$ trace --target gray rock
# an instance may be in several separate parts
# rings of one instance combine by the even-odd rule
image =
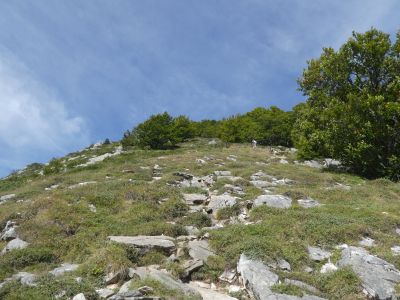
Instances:
[[[243,282],[246,287],[252,294],[256,300],[322,300],[324,299],[316,296],[308,295],[304,295],[303,297],[299,297],[290,295],[282,294],[275,293],[271,291],[271,287],[279,282],[279,277],[269,269],[266,265],[259,261],[249,259],[249,258],[242,254],[238,263],[238,272],[242,275]]]
[[[395,257],[396,256],[400,255],[400,246],[394,246],[392,247],[391,248],[392,253]]]
[[[117,271],[111,272],[104,276],[104,283],[107,285],[116,283],[121,282],[121,281],[126,279],[128,275],[129,271],[128,268],[126,268],[122,269]]]
[[[169,253],[173,252],[175,248],[175,239],[171,237],[167,236],[109,236],[108,238],[112,241],[118,243],[132,246],[138,248],[150,249],[155,248],[161,249]]]
[[[204,264],[202,260],[200,259],[192,259],[194,260],[185,261],[183,264],[183,269],[184,267],[182,278],[186,278],[188,277],[194,272],[201,268]]]
[[[253,204],[255,207],[263,205],[266,205],[270,207],[281,208],[287,208],[291,207],[292,199],[286,196],[280,195],[261,195],[255,199]]]
[[[204,261],[202,262],[206,262],[208,257],[214,255],[216,255],[210,250],[209,245],[207,240],[195,240],[193,241],[189,241],[188,246],[189,251],[189,255],[194,259],[198,259]]]
[[[256,187],[262,189],[267,188],[273,186],[274,186],[274,184],[270,182],[262,180],[253,180],[249,182],[251,183],[251,184]]]
[[[375,245],[375,240],[371,238],[367,237],[363,237],[361,241],[359,241],[359,245],[365,247],[374,247]]]
[[[128,292],[130,289],[131,285],[133,281],[134,280],[130,280],[126,282],[120,287],[120,288],[118,292],[118,294],[122,294]]]
[[[211,289],[206,289],[208,288],[201,287],[195,283],[194,282],[190,282],[188,285],[193,289],[197,291],[201,296],[203,300],[236,300],[238,299],[230,296]]]
[[[96,289],[96,293],[98,294],[99,298],[103,299],[107,299],[114,295],[116,293],[113,290],[105,288],[100,288],[102,289]]]
[[[324,166],[329,169],[338,169],[342,167],[342,163],[339,161],[331,158],[327,158],[325,159],[324,160]]]
[[[369,254],[369,252],[363,248],[350,246],[346,249],[342,250],[342,259],[336,264],[340,267],[350,266],[360,279],[365,292],[373,299],[397,299],[395,288],[395,284],[400,283],[400,272],[395,267],[395,266],[376,256]]]
[[[202,204],[207,200],[207,196],[203,194],[183,194],[183,197],[187,204],[190,205],[197,205]]]
[[[307,160],[303,162],[303,165],[314,168],[321,169],[323,168],[323,165],[322,164],[315,160]]]
[[[87,182],[83,182],[69,186],[68,188],[70,189],[74,189],[80,187],[88,185],[95,184],[98,182],[94,181],[89,181]]]
[[[10,194],[6,195],[0,196],[0,204],[7,201],[12,199],[16,197],[16,195],[14,194]]]
[[[289,263],[288,261],[287,263],[287,261],[283,259],[279,259],[277,262],[277,266],[282,270],[291,271],[291,267]]]
[[[208,203],[207,209],[212,211],[214,215],[215,215],[218,210],[223,208],[230,207],[236,204],[237,202],[236,198],[232,196],[228,195],[221,195],[215,196],[217,195],[212,195],[210,198],[209,205]]]
[[[79,266],[78,264],[77,264],[64,263],[60,265],[62,266],[56,268],[49,272],[51,274],[57,277],[60,276],[61,276],[68,272],[72,272],[77,270]]]
[[[7,241],[9,241],[17,238],[18,237],[17,234],[15,227],[11,227],[6,230],[3,231],[0,237],[0,240]]]
[[[37,276],[31,273],[25,272],[18,272],[18,273],[13,275],[12,278],[21,282],[22,285],[29,286],[36,286],[37,284],[36,285]]]
[[[178,280],[174,279],[166,270],[158,270],[150,266],[148,267],[140,267],[135,270],[135,272],[139,277],[140,279],[144,279],[148,278],[156,280],[160,282],[168,288],[170,289],[177,290],[187,295],[195,296],[200,297],[199,293],[194,289]]]
[[[71,299],[74,300],[86,300],[86,298],[83,293],[81,293],[76,295]]]
[[[231,172],[229,171],[215,171],[214,174],[215,175],[219,177],[222,176],[232,176]]]
[[[2,253],[7,253],[5,252],[11,251],[17,249],[23,249],[25,248],[30,244],[18,238],[17,238],[12,240],[3,248]]]
[[[236,270],[231,270],[227,269],[219,276],[219,280],[222,281],[230,283],[233,283],[235,281],[237,273]]]
[[[200,230],[196,227],[192,226],[185,226],[185,228],[189,236],[196,236],[200,234]]]
[[[308,249],[308,254],[311,260],[316,261],[322,261],[331,257],[331,252],[323,250],[323,249],[316,247],[309,246]]]
[[[310,208],[319,207],[321,204],[316,200],[309,198],[305,198],[307,199],[301,199],[297,200],[298,204],[304,208]]]

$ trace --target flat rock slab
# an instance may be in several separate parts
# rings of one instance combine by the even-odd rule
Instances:
[[[305,199],[301,199],[297,200],[298,204],[304,208],[312,208],[321,206],[321,205],[318,201],[311,198],[307,198]]]
[[[63,263],[61,266],[56,268],[49,272],[51,274],[57,277],[60,276],[61,276],[68,272],[72,272],[77,270],[79,266],[78,264]]]
[[[221,195],[215,196],[217,195],[212,195],[210,198],[209,204],[208,205],[208,209],[212,210],[213,213],[216,213],[217,210],[228,207],[231,207],[237,203],[237,201],[235,197],[228,195]]]
[[[309,246],[307,250],[308,250],[308,254],[310,259],[314,261],[322,261],[331,257],[331,252],[324,250],[318,247],[315,247]]]
[[[203,194],[183,194],[183,197],[187,204],[192,205],[197,205],[202,204],[207,200],[207,196]]]
[[[202,287],[201,287],[197,284],[194,282],[190,282],[188,285],[193,289],[197,291],[201,296],[203,300],[237,300],[237,298],[232,297],[228,295],[221,293],[217,291]]]
[[[400,272],[395,267],[395,266],[376,256],[372,255],[366,250],[364,248],[351,246],[346,249],[342,250],[342,257],[337,264],[340,267],[350,266],[360,279],[365,292],[367,292],[372,299],[397,299],[395,288],[396,284],[400,282]]]
[[[290,295],[282,294],[275,293],[271,291],[272,286],[278,283],[279,279],[278,275],[272,272],[269,267],[264,264],[260,261],[250,259],[246,255],[242,254],[238,263],[237,268],[243,279],[243,282],[246,288],[250,290],[256,300],[320,300],[324,299],[316,296],[306,295],[299,297]]]
[[[196,240],[192,241],[189,241],[188,243],[189,255],[194,259],[198,259],[204,261],[202,262],[206,262],[208,257],[214,255],[215,255],[211,250],[209,247],[208,241],[206,240]]]
[[[112,241],[118,243],[133,246],[139,248],[158,248],[163,249],[171,253],[175,248],[175,239],[171,237],[167,236],[109,236],[108,238]]]
[[[5,252],[11,251],[17,249],[23,249],[25,248],[30,244],[18,238],[17,238],[12,240],[3,248],[2,253],[7,253]]]
[[[196,297],[201,297],[199,293],[188,285],[181,282],[181,281],[174,278],[165,270],[159,270],[150,266],[148,267],[140,267],[135,269],[135,275],[139,276],[140,279],[144,279],[148,278],[159,281],[169,289],[177,290],[184,293],[184,294],[189,295]]]
[[[292,199],[286,196],[282,195],[261,195],[255,199],[253,204],[255,207],[265,205],[276,208],[287,208],[291,207],[292,201]]]

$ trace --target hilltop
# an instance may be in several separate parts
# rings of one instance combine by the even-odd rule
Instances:
[[[134,147],[123,149],[119,143],[99,144],[52,161],[46,165],[34,164],[1,180],[0,185],[0,250],[0,299],[7,299],[152,299],[160,297],[170,299],[365,299],[370,296],[379,299],[396,299],[400,281],[400,184],[384,179],[369,180],[342,172],[339,162],[334,160],[296,161],[296,149],[280,147],[258,147],[253,149],[248,144],[233,144],[227,147],[216,139],[194,139],[169,150],[144,150]]]

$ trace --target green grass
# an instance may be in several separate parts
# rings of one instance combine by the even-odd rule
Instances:
[[[374,254],[379,256],[400,268],[400,257],[391,255],[390,247],[400,244],[400,237],[394,231],[400,224],[400,184],[383,179],[368,180],[349,174],[325,171],[294,164],[280,164],[273,159],[269,148],[252,149],[247,145],[232,145],[228,148],[211,146],[204,140],[196,140],[183,144],[179,149],[162,151],[149,151],[132,148],[120,155],[109,158],[92,166],[75,168],[76,165],[86,162],[88,157],[113,151],[117,145],[113,144],[72,154],[67,157],[87,156],[70,161],[63,157],[56,160],[66,165],[66,170],[51,172],[45,175],[38,175],[46,167],[38,164],[32,165],[21,173],[15,173],[0,182],[0,195],[15,193],[18,197],[1,205],[0,210],[0,228],[11,218],[19,223],[18,232],[21,238],[31,243],[28,248],[0,256],[0,280],[20,271],[28,270],[44,276],[52,268],[65,261],[82,264],[79,274],[84,278],[86,289],[91,290],[99,283],[106,272],[135,265],[165,264],[165,254],[151,251],[143,258],[133,251],[107,242],[107,235],[164,235],[177,236],[186,234],[184,225],[193,225],[200,229],[211,225],[211,219],[202,213],[189,213],[187,205],[183,203],[181,193],[207,193],[203,188],[178,188],[168,184],[177,178],[172,174],[178,170],[200,176],[211,174],[216,170],[228,170],[244,179],[233,183],[242,187],[246,194],[240,201],[251,200],[262,194],[261,190],[249,184],[250,176],[260,170],[275,177],[296,180],[295,184],[273,188],[273,193],[290,195],[294,200],[291,209],[282,210],[263,207],[252,209],[250,218],[254,225],[229,225],[220,230],[211,231],[211,245],[219,256],[192,275],[196,278],[215,281],[225,268],[235,268],[239,256],[242,252],[267,262],[282,258],[291,264],[293,272],[279,274],[283,277],[302,280],[320,289],[324,296],[330,299],[362,299],[357,278],[351,271],[345,269],[328,276],[303,273],[304,266],[310,266],[317,270],[321,266],[309,260],[306,249],[308,245],[317,245],[333,250],[336,245],[344,243],[356,245],[364,235],[376,239],[376,247],[369,249]],[[41,293],[38,288],[18,288],[18,292],[4,287],[0,295],[6,299],[17,299],[22,296],[31,299],[52,297],[54,281],[46,279]],[[311,197],[323,204],[320,208],[304,209],[298,205],[296,200],[303,197]],[[224,219],[238,214],[237,206],[219,211],[219,218]],[[156,164],[162,167],[163,178],[152,183],[152,167]],[[223,194],[227,180],[218,180],[212,188]],[[85,181],[96,181],[96,184],[69,189],[68,186]],[[331,189],[336,182],[351,186],[351,190]],[[292,293],[296,292],[293,288],[282,285],[276,288]],[[289,161],[296,159],[293,153],[282,151]],[[204,165],[197,164],[195,159],[209,157]],[[226,159],[229,154],[237,155],[237,161],[233,162]],[[59,188],[51,191],[43,190],[54,184],[59,184]],[[97,212],[91,212],[88,205],[95,205]],[[71,284],[71,291],[77,286]],[[0,242],[1,249],[5,242]]]

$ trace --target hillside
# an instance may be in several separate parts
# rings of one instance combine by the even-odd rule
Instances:
[[[53,161],[46,166],[35,164],[0,180],[0,250],[0,299],[160,299],[293,299],[395,299],[400,286],[400,184],[383,179],[368,180],[336,170],[329,170],[323,166],[337,167],[335,160],[297,162],[295,149],[276,147],[259,147],[252,149],[250,145],[236,144],[226,147],[214,140],[195,139],[173,150],[141,150],[133,148],[123,151],[119,144],[98,145]]]

